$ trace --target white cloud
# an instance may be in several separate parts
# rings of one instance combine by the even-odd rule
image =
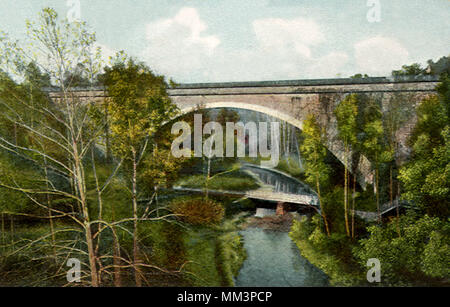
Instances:
[[[181,74],[183,76],[194,70],[202,69],[205,57],[212,56],[220,41],[216,36],[203,34],[207,28],[206,24],[201,20],[196,9],[184,7],[173,18],[161,19],[146,25],[146,38],[148,47],[144,50],[143,55],[151,67],[156,69],[158,72],[178,76]]]
[[[266,79],[264,80],[307,78],[334,77],[348,61],[348,56],[342,52],[333,51],[324,55],[318,54],[315,48],[326,42],[326,38],[319,25],[313,19],[299,18],[291,19],[267,18],[253,21],[253,28],[257,43],[254,48],[237,52],[233,57],[236,63],[227,65],[227,71],[223,72],[223,79],[229,76],[235,80],[249,80]],[[239,72],[232,74],[228,72],[232,67]],[[221,70],[215,68],[216,72]]]
[[[371,75],[389,75],[392,70],[397,69],[408,62],[409,53],[407,49],[400,44],[397,40],[387,37],[377,36],[356,43],[354,47],[355,51],[355,57],[358,68],[361,72]]]
[[[313,20],[303,18],[291,19],[268,18],[253,21],[253,27],[257,39],[261,45],[261,48],[275,50],[280,52],[293,51],[301,56],[307,57],[311,57],[311,51],[310,47],[318,44],[324,41],[324,36],[319,27]]]
[[[182,8],[176,15],[171,18],[157,20],[146,25],[146,47],[142,55],[149,65],[158,72],[172,77],[179,82],[207,82],[265,80],[309,78],[335,77],[348,62],[348,57],[344,52],[334,51],[324,54],[318,54],[316,49],[326,42],[326,38],[319,25],[314,20],[306,18],[283,19],[277,18],[256,19],[252,24],[252,31],[248,34],[253,36],[255,42],[251,48],[237,48],[231,49],[223,47],[218,36],[205,34],[207,30],[207,26],[194,8]]]

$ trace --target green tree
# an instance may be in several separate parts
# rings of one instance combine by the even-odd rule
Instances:
[[[89,76],[83,73],[86,69],[87,68],[81,63],[76,66],[75,71],[67,72],[64,77],[64,81],[63,81],[66,87],[82,87],[80,88],[86,87],[84,88],[94,85],[94,81],[89,79]]]
[[[421,259],[421,270],[426,274],[433,277],[442,278],[450,278],[450,268],[448,264],[450,260],[450,247],[448,243],[450,239],[449,235],[450,231],[448,224],[441,229],[433,230],[429,236],[429,240],[424,249]]]
[[[450,76],[450,56],[445,56],[441,58],[436,62],[432,61],[434,60],[430,60],[426,63],[428,63],[428,69],[430,74],[436,76],[441,76],[445,75]]]
[[[330,236],[330,231],[325,208],[324,203],[322,200],[322,191],[329,183],[329,177],[330,171],[329,167],[325,162],[325,158],[327,155],[327,148],[323,145],[326,141],[326,133],[324,128],[319,125],[313,115],[309,115],[303,124],[304,139],[300,149],[301,153],[304,158],[306,163],[305,168],[306,182],[314,186],[315,186],[318,195],[321,213],[324,223],[327,235]]]
[[[365,102],[369,105],[365,108],[364,124],[362,130],[362,136],[359,141],[361,142],[361,150],[370,161],[374,172],[374,184],[377,208],[379,222],[381,222],[380,201],[380,164],[390,158],[390,152],[386,152],[384,146],[384,130],[382,118],[382,112],[380,106],[374,99],[370,98]]]
[[[222,125],[224,127],[225,127],[227,122],[232,122],[234,123],[238,121],[239,119],[240,118],[238,113],[232,109],[222,108],[218,113],[216,121]]]
[[[359,73],[357,74],[356,74],[350,77],[350,78],[355,79],[362,79],[371,78],[366,74],[364,74],[364,75],[360,73]]]
[[[142,286],[142,278],[140,268],[141,264],[139,246],[138,223],[139,219],[138,214],[138,168],[149,145],[154,149],[150,136],[155,133],[162,124],[175,116],[177,108],[170,100],[167,93],[168,85],[163,76],[158,76],[142,63],[137,63],[132,59],[122,59],[118,57],[113,66],[105,69],[105,74],[102,78],[111,99],[108,106],[113,151],[117,157],[124,159],[127,163],[127,168],[130,180],[133,225],[133,261],[136,285]]]
[[[410,101],[414,98],[410,94],[398,93],[394,93],[390,98],[386,110],[383,115],[383,119],[384,129],[387,141],[386,147],[386,152],[389,165],[389,200],[392,207],[395,194],[398,199],[400,197],[401,191],[400,182],[396,179],[401,165],[400,156],[400,146],[397,135],[400,128],[404,126],[407,121],[410,120],[413,115]],[[397,216],[397,231],[400,236],[399,219],[400,212],[398,205],[396,210]],[[394,183],[398,187],[394,190]]]
[[[445,56],[440,58],[436,63],[431,59],[427,61],[427,68],[423,68],[420,63],[416,63],[409,65],[402,65],[402,69],[393,71],[391,75],[395,77],[412,76],[425,76],[429,75],[434,76],[438,76],[442,77],[446,75],[450,75],[450,56]]]
[[[335,111],[335,115],[337,119],[338,131],[340,139],[344,142],[344,210],[345,224],[347,236],[350,236],[350,230],[348,216],[348,211],[349,203],[348,199],[349,181],[349,166],[351,145],[356,143],[357,139],[357,126],[358,104],[358,96],[355,94],[351,94],[346,97],[337,107]]]
[[[30,62],[26,68],[25,69],[25,77],[26,83],[33,86],[36,90],[39,90],[45,87],[50,87],[52,86],[51,79],[50,75],[47,73],[42,73],[42,71],[39,67],[35,62]]]
[[[413,150],[410,161],[403,167],[401,168],[399,178],[404,183],[404,191],[403,196],[408,200],[412,201],[430,215],[434,216],[449,217],[450,183],[450,131],[449,118],[450,92],[448,91],[450,80],[447,76],[438,87],[438,96],[434,96],[424,99],[418,108],[417,112],[418,120],[413,132],[410,142]]]
[[[392,76],[396,77],[409,76],[418,76],[425,75],[427,74],[426,69],[422,68],[421,64],[415,63],[414,64],[408,65],[403,65],[401,70],[395,70],[392,72]]]

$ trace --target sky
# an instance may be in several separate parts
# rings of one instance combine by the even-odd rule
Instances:
[[[98,43],[108,56],[122,50],[147,64],[156,72],[183,83],[307,79],[346,77],[359,73],[375,76],[386,76],[403,65],[417,62],[425,65],[428,59],[437,60],[441,57],[450,55],[450,0],[0,0],[0,29],[17,39],[24,39],[26,30],[25,19],[34,19],[43,7],[53,7],[62,17],[80,17],[96,32]]]

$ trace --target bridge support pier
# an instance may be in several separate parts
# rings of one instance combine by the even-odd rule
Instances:
[[[278,216],[282,216],[286,214],[287,213],[286,206],[284,202],[279,202],[277,203],[276,214]]]

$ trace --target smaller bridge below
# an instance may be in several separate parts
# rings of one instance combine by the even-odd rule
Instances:
[[[234,191],[212,190],[208,190],[208,194],[215,195],[220,195],[243,198],[247,198],[251,199],[267,201],[278,203],[287,203],[307,206],[311,206],[320,209],[315,198],[309,195],[291,194],[287,193],[275,192],[259,189],[258,190],[248,191]],[[205,193],[205,189],[200,189],[180,187],[174,187],[173,190],[178,191],[200,193]]]
[[[403,208],[412,208],[410,204],[408,202],[399,200],[400,199],[395,199],[392,203],[388,202],[380,206],[380,214],[382,217],[389,214],[394,210],[400,209]],[[362,211],[355,210],[355,215],[367,221],[376,221],[378,218],[378,212]]]

